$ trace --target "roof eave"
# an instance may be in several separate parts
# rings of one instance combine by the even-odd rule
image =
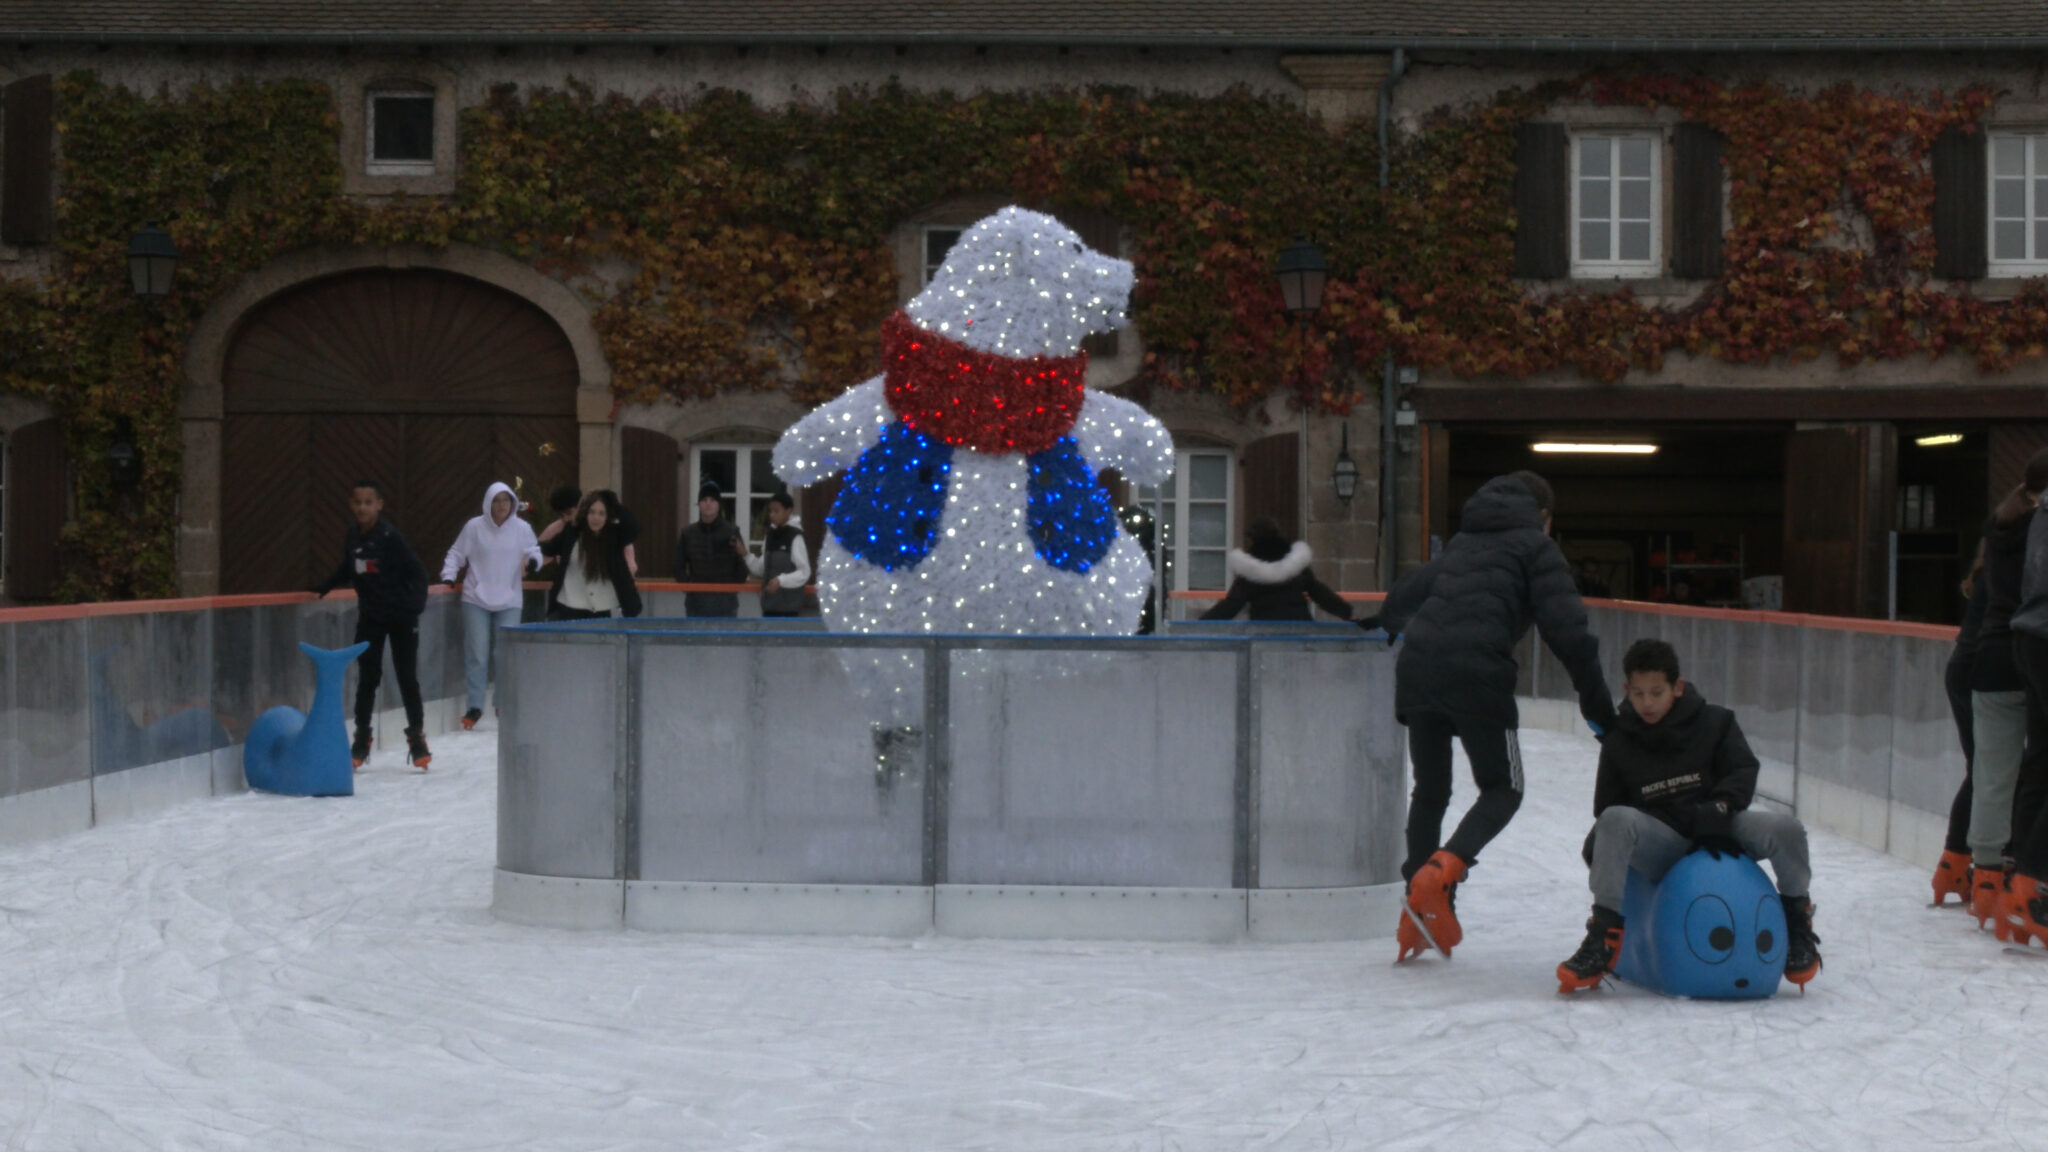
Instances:
[[[1274,36],[1185,33],[1154,35],[1051,33],[968,35],[952,29],[928,32],[796,33],[765,32],[685,34],[614,31],[588,32],[216,32],[22,30],[0,30],[0,44],[104,46],[456,47],[483,46],[605,47],[774,46],[830,47],[839,46],[1139,47],[1170,50],[1225,49],[1311,53],[1368,53],[1394,50],[1548,54],[1699,54],[1829,52],[2019,52],[2048,50],[2048,34],[2035,36],[1707,38],[1383,36]]]

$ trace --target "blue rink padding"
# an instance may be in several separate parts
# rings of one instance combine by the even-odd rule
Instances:
[[[249,788],[280,794],[303,796],[352,796],[354,775],[342,705],[342,687],[347,668],[369,645],[359,642],[341,650],[326,650],[301,642],[298,647],[315,663],[317,680],[314,697],[308,713],[286,706],[273,707],[255,719],[244,745],[244,772]]]
[[[1784,909],[1775,886],[1756,862],[1740,854],[1713,855],[1698,849],[1677,862],[1660,882],[1650,882],[1632,867],[1628,875],[1623,911],[1626,925],[1621,956],[1613,972],[1619,979],[1667,995],[1705,999],[1768,998],[1776,993],[1783,972],[1788,942]]]

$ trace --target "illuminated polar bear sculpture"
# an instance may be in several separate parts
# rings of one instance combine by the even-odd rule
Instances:
[[[846,470],[819,560],[817,584],[822,615],[831,631],[868,633],[1129,634],[1136,631],[1153,571],[1139,544],[1125,533],[1096,475],[1109,467],[1136,484],[1160,484],[1173,470],[1173,445],[1165,428],[1134,403],[1086,388],[1085,336],[1120,326],[1133,284],[1132,265],[1088,249],[1074,232],[1048,215],[1009,206],[967,229],[927,288],[882,324],[884,374],[854,387],[787,430],[773,452],[774,471],[791,486],[813,484]]]

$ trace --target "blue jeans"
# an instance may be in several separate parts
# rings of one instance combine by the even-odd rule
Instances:
[[[468,709],[481,711],[484,706],[494,652],[497,648],[498,630],[503,627],[521,623],[521,609],[516,607],[495,612],[465,601],[462,605],[464,628],[464,650]]]

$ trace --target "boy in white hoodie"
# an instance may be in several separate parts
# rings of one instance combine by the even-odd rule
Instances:
[[[462,719],[463,728],[470,729],[480,720],[499,628],[520,623],[525,573],[543,562],[535,533],[527,522],[515,515],[518,503],[511,489],[503,483],[492,483],[483,498],[483,514],[467,522],[444,559],[441,581],[455,585],[466,567],[467,579],[461,581],[464,623],[467,710]]]

